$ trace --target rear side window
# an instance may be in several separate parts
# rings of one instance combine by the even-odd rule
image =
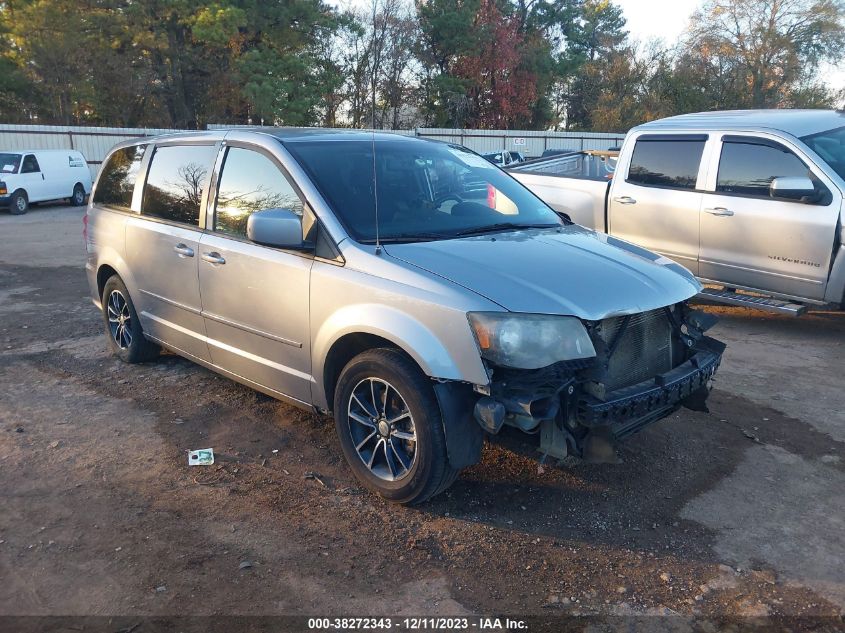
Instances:
[[[25,156],[21,169],[21,173],[35,173],[40,172],[40,168],[37,160],[35,156],[31,154]]]
[[[810,177],[811,175],[806,165],[793,153],[784,147],[766,144],[728,142],[723,144],[718,173],[716,189],[719,192],[769,198],[769,185],[774,178],[791,176]]]
[[[199,222],[200,209],[203,191],[209,171],[216,155],[216,147],[212,145],[187,145],[158,147],[151,160],[142,202],[142,214],[170,221],[197,226]]]
[[[133,193],[143,157],[146,150],[146,145],[139,145],[120,149],[114,152],[102,169],[95,191],[93,202],[124,209],[131,209]]]
[[[690,190],[695,190],[699,167],[706,140],[640,140],[636,142],[629,169],[627,181],[640,185]]]
[[[227,152],[218,189],[214,230],[246,238],[248,217],[254,212],[276,208],[290,209],[302,217],[303,203],[289,182],[273,161],[259,152],[230,146]]]

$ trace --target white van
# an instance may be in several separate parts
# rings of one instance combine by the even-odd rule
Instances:
[[[0,151],[0,205],[9,207],[11,213],[17,215],[27,213],[30,203],[62,199],[68,199],[71,205],[78,206],[84,205],[87,195],[91,192],[92,180],[90,170],[84,157],[78,150],[29,150],[27,151]]]

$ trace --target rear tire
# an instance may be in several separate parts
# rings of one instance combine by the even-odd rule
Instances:
[[[77,183],[74,187],[72,195],[69,199],[70,204],[73,206],[80,206],[84,205],[85,201],[86,194],[83,186],[81,183]]]
[[[158,357],[160,350],[159,346],[146,339],[143,333],[139,319],[128,291],[119,276],[114,275],[106,281],[101,299],[106,333],[111,351],[119,358],[125,362],[135,364],[153,360]]]
[[[29,208],[29,204],[28,197],[25,191],[21,190],[16,190],[10,198],[10,211],[12,215],[21,215],[26,214]]]
[[[440,410],[430,381],[410,358],[396,349],[380,348],[364,352],[353,358],[342,371],[335,390],[334,404],[336,428],[344,455],[357,479],[366,487],[392,502],[411,505],[423,503],[452,484],[459,471],[449,466],[444,430]]]

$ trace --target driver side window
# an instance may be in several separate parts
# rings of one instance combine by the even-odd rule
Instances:
[[[716,192],[764,198],[770,198],[769,186],[774,178],[787,177],[812,177],[811,173],[801,160],[787,148],[769,143],[756,143],[751,138],[746,143],[731,141],[723,143],[717,179]]]
[[[235,147],[228,147],[219,181],[215,210],[214,230],[235,236],[245,238],[247,234],[247,222],[250,215],[255,212],[276,208],[288,209],[302,217],[304,205],[302,201],[278,166],[268,157],[257,151]]]
[[[40,172],[40,168],[35,156],[30,154],[24,158],[21,170],[21,173],[36,173]]]

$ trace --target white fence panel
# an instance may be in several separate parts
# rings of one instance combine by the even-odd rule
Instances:
[[[506,130],[472,130],[433,128],[418,128],[414,130],[390,131],[396,134],[436,139],[465,146],[479,153],[498,151],[505,149],[520,151],[527,157],[538,157],[547,149],[581,150],[586,149],[606,149],[621,145],[624,134]],[[137,138],[186,131],[171,129],[27,125],[0,124],[0,150],[55,149],[75,149],[81,151],[88,163],[94,177],[110,148],[119,142]],[[256,128],[260,126],[234,126],[222,124],[210,124],[207,129],[246,128]]]
[[[171,129],[89,127],[77,126],[49,126],[0,124],[0,151],[7,150],[15,151],[45,149],[75,149],[80,151],[87,161],[92,173],[92,178],[96,176],[102,162],[110,149],[119,142],[136,138],[178,132],[178,130]]]
[[[580,150],[592,149],[605,150],[620,146],[625,136],[624,133],[561,132],[510,130],[471,130],[440,128],[417,128],[416,135],[462,145],[479,153],[498,151],[505,149],[519,151],[527,157],[537,157],[549,149]]]

